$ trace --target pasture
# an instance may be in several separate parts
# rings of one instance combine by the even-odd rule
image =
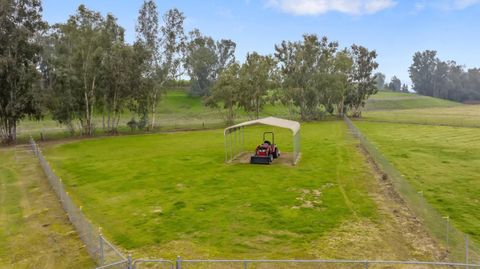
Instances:
[[[480,174],[480,131],[476,128],[453,127],[447,126],[434,126],[413,124],[383,123],[357,121],[355,123],[367,137],[408,180],[435,207],[445,216],[449,216],[455,226],[461,230],[473,236],[475,240],[480,241],[480,212],[479,208],[480,202],[478,195],[480,191],[480,184],[478,175]]]
[[[47,181],[33,156],[26,153],[15,153],[15,148],[0,148],[0,268],[89,268],[95,266],[92,262],[55,196],[50,190]]]
[[[394,110],[411,109],[442,107],[441,108],[458,106],[461,104],[452,101],[435,98],[427,96],[424,96],[412,93],[408,93],[385,91],[379,91],[378,93],[372,96],[367,100],[366,107],[366,111],[370,111],[385,110]]]
[[[44,145],[44,153],[65,184],[72,197],[94,223],[103,228],[104,234],[116,244],[138,256],[151,256],[174,259],[176,255],[199,258],[357,258],[376,257],[381,258],[432,257],[432,252],[416,250],[413,241],[399,232],[399,224],[385,207],[386,201],[378,198],[379,188],[371,171],[360,152],[356,149],[357,143],[348,133],[345,124],[340,121],[325,122],[302,125],[302,159],[298,166],[274,165],[225,164],[222,130],[186,132],[104,138],[70,142],[63,144],[53,143]],[[246,144],[251,151],[261,139],[261,130],[272,130],[271,126],[246,129]],[[291,133],[276,128],[276,141],[282,151],[291,151]]]

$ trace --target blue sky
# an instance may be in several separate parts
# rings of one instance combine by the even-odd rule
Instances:
[[[394,0],[222,0],[158,0],[159,12],[163,13],[169,9],[175,7],[183,11],[187,18],[185,28],[189,30],[197,27],[205,34],[217,39],[226,38],[234,40],[237,44],[237,59],[242,62],[247,52],[254,51],[264,54],[274,53],[274,45],[284,40],[298,41],[304,33],[314,33],[338,41],[342,47],[349,46],[353,43],[365,46],[378,52],[379,70],[387,75],[387,79],[396,74],[402,81],[409,83],[408,71],[414,52],[427,49],[437,49],[440,59],[453,60],[467,67],[480,67],[480,0],[439,0],[435,1],[419,0],[404,1]],[[44,18],[51,23],[64,22],[81,3],[94,10],[115,15],[126,30],[127,41],[132,42],[135,38],[135,25],[139,8],[144,0],[43,0]]]

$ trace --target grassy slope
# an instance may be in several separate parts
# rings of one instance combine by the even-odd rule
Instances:
[[[369,98],[367,102],[366,111],[385,110],[411,109],[418,108],[443,107],[449,107],[461,105],[458,103],[441,99],[410,93],[406,93],[383,91],[379,91],[377,94]]]
[[[478,196],[480,192],[480,183],[478,175],[480,174],[480,134],[477,128],[462,128],[439,126],[425,126],[402,124],[393,124],[366,122],[356,122],[358,126],[366,135],[398,169],[417,189],[422,191],[429,202],[436,207],[445,215],[449,215],[458,228],[474,236],[476,240],[480,242],[480,202]]]
[[[280,165],[258,166],[236,164],[224,165],[223,139],[221,130],[184,133],[148,135],[97,139],[49,147],[44,152],[63,179],[74,198],[83,206],[87,215],[103,228],[106,234],[118,244],[127,249],[144,249],[143,254],[156,250],[152,255],[171,258],[178,254],[194,257],[269,257],[273,258],[322,256],[328,258],[329,253],[311,254],[319,246],[317,240],[345,222],[353,224],[361,220],[380,221],[374,203],[368,196],[367,186],[372,179],[362,157],[355,149],[355,141],[350,138],[342,122],[326,122],[318,124],[304,124],[302,132],[303,156],[298,168]],[[290,150],[290,133],[276,129],[278,143],[283,150]],[[259,140],[261,127],[248,132],[246,144],[253,148]],[[361,256],[361,252],[352,254],[346,250],[338,256]],[[306,200],[314,203],[312,208],[302,208]]]
[[[157,111],[156,124],[164,129],[170,129],[187,128],[189,129],[207,127],[218,127],[224,125],[224,115],[222,110],[206,107],[203,104],[201,98],[197,97],[190,97],[184,90],[171,90],[164,95],[158,105]],[[28,137],[28,132],[37,137],[41,131],[49,137],[64,137],[69,135],[65,126],[59,124],[48,115],[41,121],[35,121],[26,119],[19,124],[18,131],[20,138],[24,137]],[[274,106],[270,104],[266,104],[260,116],[281,115],[288,116],[288,109],[281,105]],[[119,129],[127,130],[127,123],[135,116],[130,112],[126,111],[120,116]],[[249,116],[241,109],[237,109],[237,121],[245,121]],[[101,129],[103,120],[102,115],[98,114],[94,119],[95,126]],[[138,122],[138,115],[136,119]]]
[[[19,163],[15,161],[12,147],[0,149],[0,268],[88,268],[94,266],[78,237],[72,232],[73,228],[70,224],[54,195],[49,188],[43,174],[33,158],[25,153],[20,154],[22,158]]]
[[[384,121],[391,122],[414,123],[424,124],[441,125],[468,126],[469,127],[480,127],[480,105],[462,105],[446,108],[435,108],[415,109],[388,111],[371,111],[363,113],[363,120]]]

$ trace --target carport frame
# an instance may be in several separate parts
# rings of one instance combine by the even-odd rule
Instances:
[[[269,117],[245,122],[225,128],[224,132],[225,152],[225,162],[230,162],[236,159],[240,155],[244,152],[245,140],[245,127],[253,125],[266,125],[283,128],[289,129],[292,131],[293,143],[293,147],[294,149],[292,157],[292,164],[295,165],[297,164],[301,156],[300,145],[301,140],[300,135],[300,123],[296,121],[289,120],[273,117]]]

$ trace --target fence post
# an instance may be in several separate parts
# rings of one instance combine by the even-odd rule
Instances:
[[[368,269],[369,267],[369,265],[368,260],[365,260],[365,267],[363,268]]]
[[[133,269],[132,264],[132,258],[131,254],[128,254],[127,259],[127,268],[129,269]]]
[[[101,233],[99,236],[99,249],[100,261],[100,265],[103,265],[104,263],[104,246],[103,237]]]
[[[244,269],[247,269],[248,265],[248,262],[246,261],[244,261]]]
[[[466,254],[465,258],[466,268],[467,269],[469,268],[468,264],[469,266],[469,238],[467,234],[465,236],[465,248]]]
[[[182,265],[182,260],[180,256],[177,256],[176,263],[176,269],[181,269]]]

